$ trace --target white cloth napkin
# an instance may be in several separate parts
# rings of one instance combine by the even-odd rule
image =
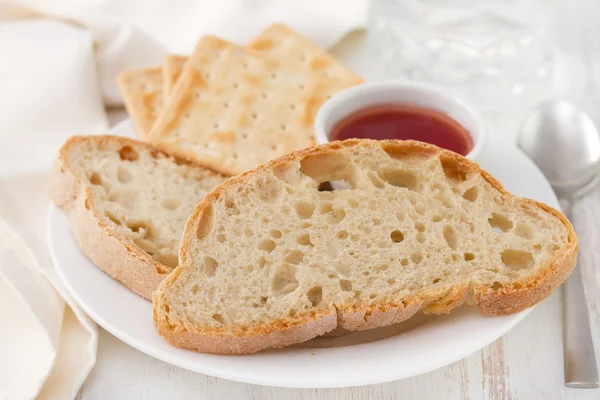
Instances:
[[[175,3],[167,0],[98,0],[91,2],[76,0],[24,0],[18,2],[0,3],[0,322],[0,399],[72,399],[76,394],[95,362],[98,335],[96,326],[72,301],[59,280],[49,258],[46,240],[47,181],[52,162],[60,145],[72,134],[103,133],[108,127],[104,105],[121,105],[121,100],[114,82],[117,73],[123,69],[160,64],[166,53],[189,54],[199,36],[211,33],[243,44],[272,22],[283,22],[323,47],[332,46],[344,33],[363,25],[366,0],[307,0],[300,2],[293,0],[181,0]]]

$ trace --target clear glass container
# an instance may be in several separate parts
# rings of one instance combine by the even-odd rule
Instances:
[[[527,103],[547,90],[552,81],[552,56],[555,42],[548,29],[556,8],[552,0],[370,0],[367,43],[377,66],[377,77],[400,78],[429,82],[450,88],[456,93],[464,96],[483,110],[491,112],[518,104]]]

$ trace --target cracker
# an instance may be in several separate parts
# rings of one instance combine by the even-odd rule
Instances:
[[[201,38],[162,111],[151,133],[151,140],[160,146],[185,158],[201,163],[224,174],[235,175],[293,150],[314,144],[313,121],[319,107],[333,94],[345,88],[361,82],[361,78],[326,52],[296,33],[281,25],[272,25],[245,48],[212,36]]]
[[[153,125],[159,114],[163,105],[163,76],[161,67],[127,70],[120,73],[117,80],[119,90],[123,98],[126,109],[133,121],[140,137],[147,140]]]
[[[188,57],[178,55],[170,54],[165,59],[162,66],[164,87],[164,98],[166,99],[174,87]]]

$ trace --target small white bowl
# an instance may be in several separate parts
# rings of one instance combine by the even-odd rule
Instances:
[[[439,111],[454,119],[466,129],[472,138],[473,147],[467,155],[469,159],[477,160],[486,144],[488,136],[488,131],[483,117],[478,110],[467,102],[443,89],[428,84],[393,81],[378,81],[374,82],[367,82],[344,90],[336,94],[323,105],[318,112],[315,121],[316,140],[318,144],[329,143],[331,130],[340,120],[362,109],[379,105],[408,105],[421,107]]]

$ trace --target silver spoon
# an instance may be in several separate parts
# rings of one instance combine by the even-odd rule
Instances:
[[[600,135],[590,117],[569,102],[558,100],[553,100],[541,103],[532,109],[525,118],[521,126],[518,139],[518,145],[539,167],[551,184],[559,200],[564,213],[569,217],[572,201],[583,195],[597,183],[600,170]],[[565,381],[567,387],[580,388],[599,388],[598,374],[590,328],[588,313],[580,269],[577,265],[563,287],[563,309],[565,360]]]

